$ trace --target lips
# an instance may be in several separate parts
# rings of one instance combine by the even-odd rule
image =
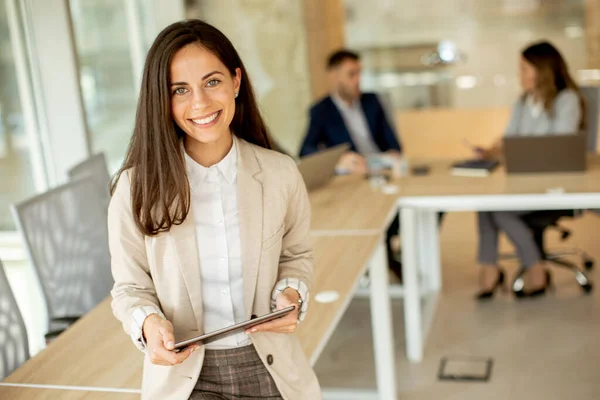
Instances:
[[[217,119],[220,115],[222,111],[223,110],[220,110],[204,116],[202,116],[197,118],[189,119],[194,125],[200,126],[200,127],[209,125],[216,121]]]

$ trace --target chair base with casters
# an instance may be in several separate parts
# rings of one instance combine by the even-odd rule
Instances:
[[[591,293],[593,286],[585,271],[594,267],[594,260],[584,251],[578,248],[564,249],[557,251],[551,251],[547,250],[544,244],[544,234],[546,229],[553,228],[558,230],[561,234],[561,240],[566,240],[572,232],[559,226],[557,221],[564,217],[573,217],[577,215],[577,212],[573,210],[549,210],[545,211],[536,211],[525,215],[521,218],[531,230],[537,247],[542,257],[548,265],[562,268],[573,272],[575,276],[576,281],[585,293]],[[512,288],[513,292],[520,292],[523,288],[524,284],[523,275],[526,270],[522,267],[513,283]],[[566,259],[566,257],[575,257],[580,257],[581,262],[577,263]],[[502,259],[512,258],[516,258],[516,255],[504,255]]]

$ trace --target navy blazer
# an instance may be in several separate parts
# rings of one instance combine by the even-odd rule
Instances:
[[[329,95],[311,107],[309,128],[300,150],[300,157],[317,152],[323,148],[327,148],[349,142],[352,151],[357,151],[341,114],[331,98]],[[382,152],[393,150],[401,151],[401,146],[394,131],[387,120],[382,106],[375,93],[363,93],[360,99],[362,108],[365,115],[370,132],[375,143]]]

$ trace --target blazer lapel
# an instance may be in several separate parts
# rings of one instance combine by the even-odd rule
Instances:
[[[169,232],[170,237],[176,250],[176,254],[180,270],[183,276],[187,291],[190,298],[196,319],[197,329],[202,332],[203,328],[202,323],[202,297],[201,274],[199,262],[199,255],[197,246],[196,231],[195,223],[193,213],[193,206],[190,210],[186,218],[181,225],[173,226]]]
[[[235,137],[238,148],[238,173],[237,177],[238,191],[238,206],[240,229],[241,250],[244,286],[244,299],[246,318],[249,319],[252,315],[262,241],[263,227],[263,188],[261,180],[261,169],[252,146],[243,140]]]

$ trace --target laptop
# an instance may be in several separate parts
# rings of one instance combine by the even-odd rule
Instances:
[[[504,147],[505,165],[507,173],[540,173],[563,172],[580,172],[586,170],[586,134],[581,133],[577,134],[567,134],[539,136],[522,136],[508,137],[504,139]]]
[[[349,144],[344,144],[323,150],[301,158],[298,165],[298,168],[303,178],[308,191],[314,190],[327,184],[335,174],[335,168],[342,155],[350,149]]]

